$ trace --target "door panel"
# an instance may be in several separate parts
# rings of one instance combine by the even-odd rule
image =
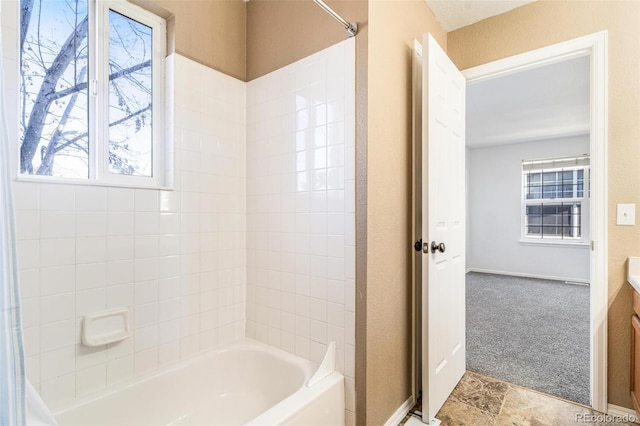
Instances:
[[[465,79],[430,34],[426,34],[423,41],[423,106],[422,110],[423,136],[422,163],[424,167],[422,177],[422,221],[423,227],[422,282],[422,345],[423,421],[427,423],[433,419],[464,373],[465,369],[465,149]],[[432,252],[431,242],[445,245]]]

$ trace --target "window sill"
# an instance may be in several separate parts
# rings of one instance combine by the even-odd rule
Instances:
[[[151,183],[145,184],[135,184],[120,182],[114,182],[86,179],[87,180],[77,179],[54,178],[47,176],[40,177],[36,176],[26,176],[22,175],[14,178],[15,182],[23,182],[45,184],[79,185],[84,186],[109,187],[129,188],[136,189],[147,189],[173,191],[175,188],[171,186],[156,185]]]
[[[579,248],[589,248],[590,244],[587,242],[581,240],[579,241],[573,241],[561,240],[557,241],[549,240],[542,240],[522,239],[518,241],[521,245],[542,246],[546,246],[561,247],[563,246]]]

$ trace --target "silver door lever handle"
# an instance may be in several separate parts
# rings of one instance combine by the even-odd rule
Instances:
[[[437,251],[439,251],[442,253],[444,253],[446,249],[446,247],[444,243],[442,242],[438,244],[434,241],[432,241],[431,244],[431,252],[434,253]]]

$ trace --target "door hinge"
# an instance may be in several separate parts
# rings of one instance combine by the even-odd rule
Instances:
[[[595,241],[593,240],[592,239],[590,245],[591,251],[595,251]]]

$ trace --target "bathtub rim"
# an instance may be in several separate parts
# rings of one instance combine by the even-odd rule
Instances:
[[[309,388],[306,384],[295,392],[260,414],[247,423],[246,426],[261,426],[277,424],[281,424],[296,416],[300,412],[306,409],[311,405],[316,403],[318,399],[308,397],[311,395],[323,395],[337,387],[341,387],[340,393],[341,397],[341,405],[338,410],[344,425],[345,404],[345,376],[336,370]],[[291,407],[296,407],[295,411],[291,411]]]
[[[304,381],[295,391],[273,406],[276,406],[286,400],[301,389],[306,387],[307,383],[318,367],[317,363],[303,358],[299,356],[250,338],[245,337],[240,339],[224,344],[201,353],[190,358],[173,363],[168,368],[134,377],[132,381],[110,387],[92,394],[75,399],[70,402],[53,405],[49,407],[50,412],[56,417],[90,403],[116,394],[133,387],[143,384],[152,380],[206,361],[218,354],[245,348],[275,354],[279,357],[301,368],[304,374]]]

